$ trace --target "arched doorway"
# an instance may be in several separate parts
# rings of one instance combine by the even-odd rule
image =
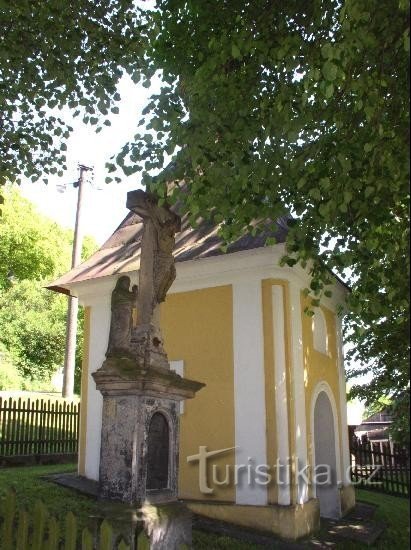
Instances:
[[[336,426],[333,409],[329,397],[325,391],[320,391],[315,402],[313,423],[314,451],[315,462],[314,467],[314,475],[315,491],[320,504],[320,516],[330,518],[337,518],[341,517],[341,507],[340,498],[337,481],[337,470],[336,439],[339,435],[336,432]]]
[[[146,486],[147,490],[160,490],[167,489],[169,484],[169,428],[167,418],[161,413],[157,412],[151,418],[148,435],[147,470],[147,477]]]

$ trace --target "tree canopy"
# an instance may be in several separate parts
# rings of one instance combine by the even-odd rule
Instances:
[[[145,110],[149,120],[115,160],[129,172],[143,168],[143,182],[165,198],[169,178],[185,184],[174,192],[194,217],[211,215],[222,224],[222,232],[228,240],[252,225],[255,219],[273,218],[287,210],[296,216],[287,240],[289,265],[310,261],[313,277],[311,290],[315,307],[322,292],[327,293],[328,268],[349,280],[352,287],[346,328],[353,345],[351,356],[362,364],[352,374],[373,371],[372,383],[352,391],[372,400],[387,394],[397,394],[407,387],[409,376],[408,242],[409,238],[409,7],[403,0],[345,0],[317,0],[312,2],[226,1],[189,2],[164,0],[157,2],[157,9],[150,14],[146,37],[147,58],[144,73],[146,79],[156,69],[162,70],[164,85]],[[162,166],[165,151],[174,157],[171,167],[152,178],[148,171]]]
[[[0,5],[0,40],[1,44],[0,67],[0,183],[19,180],[24,176],[35,180],[40,178],[47,179],[49,174],[63,173],[66,168],[65,163],[66,140],[72,129],[64,119],[62,108],[67,107],[83,117],[85,122],[111,124],[105,117],[111,112],[118,112],[117,102],[121,99],[116,90],[117,83],[125,70],[132,72],[139,59],[140,45],[138,37],[138,23],[133,0],[79,0],[75,2],[63,0],[46,0],[34,4],[27,0],[1,0]]]
[[[5,203],[0,223],[0,386],[29,388],[47,385],[52,374],[62,365],[64,357],[66,325],[67,303],[66,297],[49,291],[44,288],[48,281],[69,269],[71,261],[72,239],[72,231],[61,227],[46,217],[39,214],[35,207],[15,190],[8,188],[5,194]],[[82,313],[79,317],[80,330],[77,345],[77,360],[76,387],[78,391],[82,337]],[[87,258],[96,248],[96,243],[88,236],[84,241],[82,256]]]
[[[352,287],[346,331],[353,344],[352,356],[362,362],[361,370],[373,372],[373,381],[364,389],[353,389],[371,401],[384,395],[399,395],[408,384],[409,328],[408,290],[409,122],[409,8],[406,0],[326,0],[274,2],[269,1],[209,0],[203,2],[158,0],[153,8],[122,0],[59,2],[46,0],[35,14],[28,2],[1,3],[2,37],[6,47],[0,61],[0,73],[5,83],[0,100],[3,105],[2,174],[10,179],[22,172],[39,178],[43,158],[58,139],[66,135],[61,122],[50,120],[45,108],[66,104],[85,116],[85,120],[98,125],[98,113],[116,112],[116,83],[124,70],[148,87],[153,74],[160,72],[164,84],[147,105],[138,132],[107,168],[114,175],[119,167],[128,175],[142,170],[142,181],[162,198],[182,201],[194,221],[199,216],[214,218],[227,241],[247,229],[258,231],[255,220],[273,219],[287,211],[295,216],[288,235],[286,263],[309,265],[313,276],[311,287],[314,307],[322,293],[328,293],[329,269],[349,279]],[[176,183],[172,197],[168,196],[170,180]],[[64,166],[63,154],[53,159]],[[167,154],[173,161],[163,170]],[[33,151],[44,151],[34,160]]]

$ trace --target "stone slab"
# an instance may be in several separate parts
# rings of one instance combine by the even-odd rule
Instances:
[[[94,498],[99,498],[99,486],[98,482],[79,475],[76,473],[63,473],[61,474],[50,474],[42,477],[47,481],[51,481],[61,486],[73,489],[81,493]]]
[[[322,531],[320,536],[311,540],[311,544],[319,548],[331,547],[342,541],[350,541],[369,546],[374,545],[385,529],[385,525],[377,522],[372,519],[373,518],[377,507],[371,504],[361,502],[357,502],[355,508],[346,516],[339,520],[321,520]]]

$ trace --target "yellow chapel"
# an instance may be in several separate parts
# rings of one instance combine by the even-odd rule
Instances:
[[[304,536],[318,528],[320,516],[335,518],[345,515],[355,504],[353,488],[351,484],[346,409],[346,392],[342,345],[340,306],[344,304],[347,289],[341,281],[334,279],[331,297],[324,297],[311,318],[304,311],[308,302],[304,290],[310,286],[310,272],[299,266],[280,266],[287,229],[287,218],[279,218],[275,235],[277,245],[264,246],[267,235],[240,237],[223,255],[217,227],[203,222],[194,230],[184,218],[182,230],[177,236],[174,252],[177,276],[161,309],[161,326],[171,368],[182,376],[206,384],[195,398],[180,403],[179,497],[196,513],[292,539]],[[81,396],[80,438],[78,474],[97,482],[99,478],[102,395],[96,388],[92,375],[104,361],[109,335],[111,294],[120,275],[128,275],[133,285],[138,283],[139,257],[143,221],[131,212],[103,246],[85,262],[51,284],[49,289],[77,297],[85,310],[85,328]]]

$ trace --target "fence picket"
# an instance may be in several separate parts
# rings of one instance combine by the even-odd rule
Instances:
[[[13,526],[15,517],[16,509],[16,495],[15,491],[11,488],[6,495],[4,503],[3,520],[1,531],[1,539],[3,542],[4,548],[8,549],[14,548],[13,539]]]
[[[4,431],[4,425],[5,413],[3,413],[3,399],[4,398],[0,397],[0,445],[0,456],[3,455],[4,451],[3,447],[4,445],[4,441],[3,437]]]
[[[18,520],[17,537],[16,546],[16,550],[27,550],[28,546],[29,519],[29,515],[26,509],[23,508],[19,510]]]
[[[43,448],[43,453],[47,453],[50,452],[50,445],[49,443],[51,439],[50,422],[50,414],[51,410],[50,406],[50,402],[49,399],[46,403],[45,412],[45,428],[44,426],[45,434],[44,439],[45,441],[45,445],[44,443],[45,448]]]
[[[113,532],[111,525],[105,520],[100,524],[99,535],[99,550],[112,550],[112,546]]]
[[[75,415],[74,408],[74,402],[71,402],[70,406],[69,425],[70,440],[69,444],[69,448],[68,452],[72,453],[75,452],[74,445],[73,437],[72,436],[74,429],[74,413]]]
[[[47,541],[45,546],[45,550],[59,550],[59,541],[60,527],[58,522],[55,517],[50,517],[48,521],[48,536]]]
[[[12,447],[15,443],[16,423],[17,416],[16,415],[16,403],[13,399],[12,404],[12,414],[10,430],[10,437],[9,437]]]
[[[137,539],[137,549],[140,550],[150,550],[150,542],[148,537],[145,531],[141,531]]]
[[[19,398],[18,401],[15,401],[15,408],[16,420],[14,424],[15,424],[15,432],[14,436],[15,442],[16,447],[19,448],[20,444],[21,432],[21,424],[19,416],[20,416],[21,402],[21,398]]]
[[[34,424],[33,428],[34,438],[34,444],[33,446],[35,450],[34,453],[36,454],[40,454],[39,441],[40,436],[39,423],[39,400],[37,399],[35,403],[35,409]]]
[[[84,550],[93,550],[93,538],[92,534],[88,528],[84,528],[82,532],[82,538],[81,549]]]
[[[27,427],[27,409],[24,405],[24,401],[21,406],[21,410],[19,414],[20,418],[21,427],[20,440],[20,447],[18,451],[20,455],[24,455],[25,453],[25,446]]]
[[[62,431],[62,406],[59,402],[57,406],[58,410],[58,414],[57,418],[58,422],[57,434],[58,434],[56,439],[57,447],[57,452],[60,453],[62,452],[62,441],[61,437]]]
[[[78,447],[79,445],[78,440],[80,415],[81,405],[79,401],[76,405],[76,410],[74,426],[75,426],[74,432],[76,435],[76,437],[74,441],[74,452],[78,453]]]
[[[65,532],[65,550],[76,550],[77,532],[77,520],[75,516],[72,512],[69,512],[66,517]]]
[[[28,427],[28,439],[27,454],[31,455],[35,452],[33,443],[35,439],[34,430],[35,401],[33,400],[30,405],[29,403],[30,410],[30,419]]]
[[[119,543],[117,547],[117,550],[130,550],[130,545],[126,544],[124,540],[122,538]]]
[[[33,541],[32,550],[43,550],[44,537],[45,533],[45,529],[48,516],[48,512],[43,502],[37,501],[34,507],[33,522]]]

